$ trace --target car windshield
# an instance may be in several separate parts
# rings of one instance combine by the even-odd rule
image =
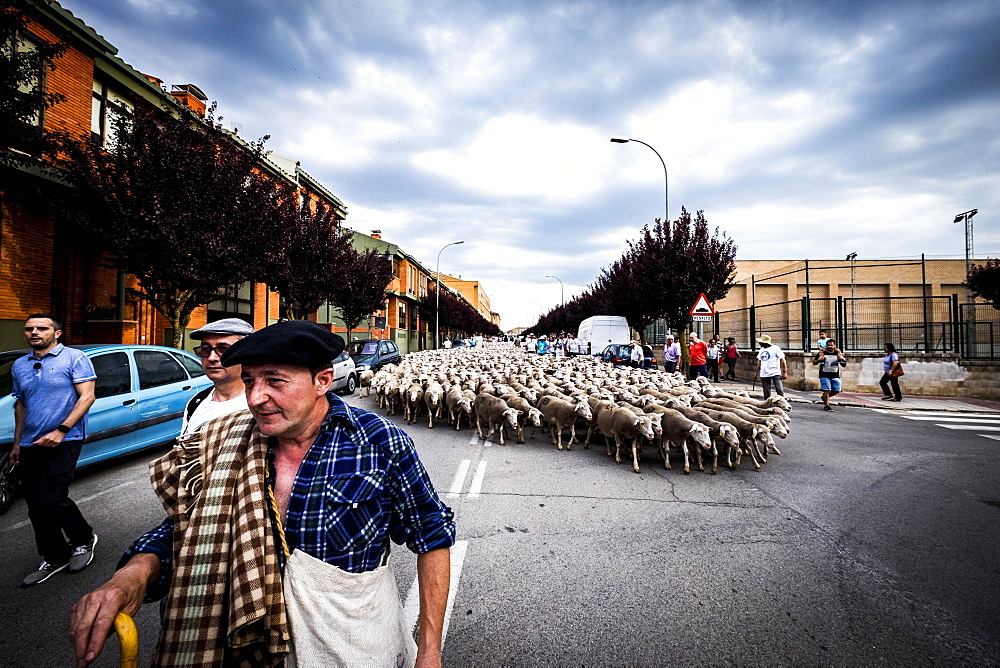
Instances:
[[[348,347],[348,351],[351,356],[370,355],[376,355],[378,348],[378,341],[367,341],[365,342],[352,342]]]

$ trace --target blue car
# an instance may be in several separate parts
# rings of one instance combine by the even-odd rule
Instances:
[[[95,386],[96,399],[88,413],[87,434],[78,463],[80,467],[171,441],[179,435],[184,407],[192,395],[213,383],[205,376],[199,360],[188,352],[166,347],[146,345],[95,344],[71,346],[85,352],[91,359],[97,375]],[[9,464],[9,456],[14,434],[14,404],[11,369],[14,360],[31,352],[27,349],[0,353],[0,514],[12,504],[16,485],[16,469]]]

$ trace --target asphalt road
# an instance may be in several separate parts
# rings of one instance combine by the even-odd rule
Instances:
[[[898,415],[846,408],[827,414],[812,405],[795,405],[791,437],[779,442],[782,452],[756,473],[745,460],[741,469],[683,475],[676,454],[669,472],[647,450],[640,475],[608,459],[601,444],[561,453],[544,440],[486,446],[467,429],[406,425],[442,498],[456,510],[460,544],[453,554],[454,588],[443,658],[448,665],[765,664],[769,665],[860,664],[1000,664],[1000,531],[999,441]],[[91,568],[77,575],[61,574],[37,587],[21,591],[16,584],[37,562],[22,501],[0,519],[0,614],[5,621],[0,637],[0,666],[68,665],[72,656],[65,636],[69,608],[75,599],[107,578],[124,546],[163,516],[145,480],[146,454],[102,469],[82,472],[71,493],[100,533],[97,559]],[[415,560],[403,547],[392,554],[402,597],[409,600]],[[144,657],[149,655],[158,620],[155,606],[146,606],[138,618]],[[353,397],[350,403],[373,409],[375,400]],[[109,650],[99,663],[113,666],[114,652]]]

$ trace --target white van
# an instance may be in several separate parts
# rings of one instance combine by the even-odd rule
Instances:
[[[632,343],[631,331],[626,318],[622,316],[599,315],[588,318],[582,321],[579,327],[577,338],[579,339],[581,353],[588,353],[599,356],[610,343]]]

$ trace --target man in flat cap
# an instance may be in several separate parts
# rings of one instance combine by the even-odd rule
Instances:
[[[142,552],[127,551],[120,569],[107,584],[81,599],[73,608],[70,628],[79,666],[96,660],[118,610],[135,613],[143,602],[166,598],[154,665],[438,665],[450,573],[449,549],[456,535],[452,512],[438,498],[410,440],[397,426],[374,413],[351,407],[330,391],[334,376],[330,363],[344,348],[344,340],[312,322],[287,321],[270,326],[235,343],[223,354],[223,366],[241,365],[249,411],[212,420],[202,427],[196,447],[181,439],[172,451],[149,466],[154,489],[174,523],[172,534]],[[403,622],[398,593],[388,559],[390,540],[417,553],[420,607],[418,647]]]
[[[180,437],[186,437],[198,431],[203,424],[217,417],[248,410],[245,390],[241,377],[241,365],[235,365],[227,367],[222,365],[221,358],[228,348],[244,337],[255,332],[250,324],[240,318],[226,318],[208,324],[191,333],[190,338],[201,342],[193,351],[199,358],[206,375],[214,384],[194,395],[185,407]]]

